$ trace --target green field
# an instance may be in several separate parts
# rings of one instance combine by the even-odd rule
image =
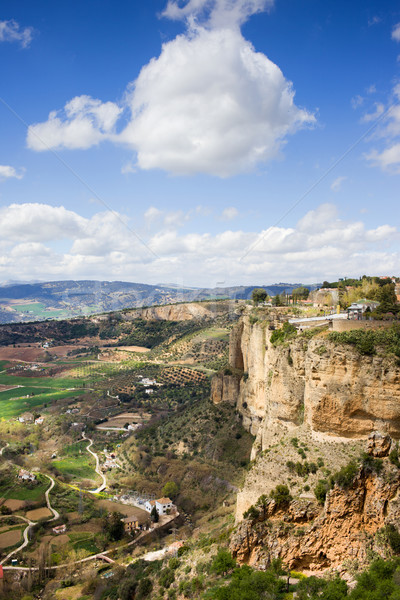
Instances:
[[[0,385],[4,385],[23,386],[16,388],[0,392],[0,418],[7,418],[16,417],[27,411],[42,407],[46,404],[50,404],[55,400],[78,396],[85,392],[81,389],[70,389],[73,388],[82,388],[82,380],[70,377],[36,377],[16,376],[5,373],[0,373]]]
[[[13,417],[17,417],[27,411],[31,412],[35,408],[39,409],[47,405],[51,404],[54,400],[70,398],[85,394],[84,390],[73,390],[75,391],[59,390],[54,391],[48,390],[44,393],[37,394],[29,398],[3,398],[3,394],[7,392],[0,392],[0,418],[8,419]],[[25,388],[18,388],[23,391]]]
[[[9,363],[8,361],[4,360],[0,360],[0,371],[1,371],[6,368],[6,367]]]
[[[83,549],[90,554],[97,554],[100,550],[96,545],[94,539],[94,534],[91,532],[78,532],[76,533],[70,533],[68,536],[71,542],[71,544],[74,550],[78,550]]]
[[[21,313],[25,313],[32,314],[39,317],[58,317],[67,315],[69,313],[64,309],[54,309],[50,310],[42,303],[37,302],[37,303],[20,304],[12,306],[14,310]]]
[[[58,459],[53,461],[52,463],[58,471],[64,475],[68,475],[74,479],[80,480],[83,479],[89,479],[95,481],[97,481],[98,476],[95,471],[95,461],[91,454],[86,449],[89,443],[86,441],[80,441],[63,449],[63,456]]]
[[[34,501],[44,500],[44,494],[50,484],[49,480],[45,477],[37,474],[37,483],[33,484],[29,482],[22,482],[17,479],[17,472],[16,470],[12,477],[3,478],[0,482],[0,497],[7,499]]]

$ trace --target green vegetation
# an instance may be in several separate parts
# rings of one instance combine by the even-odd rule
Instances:
[[[400,359],[400,324],[395,324],[389,328],[374,330],[354,330],[343,332],[331,332],[328,337],[332,341],[338,344],[349,344],[354,346],[361,354],[368,355],[374,355],[379,349],[383,354],[394,355]]]
[[[285,322],[281,329],[277,329],[272,332],[270,339],[271,343],[276,346],[296,337],[297,333],[296,327],[288,322]]]
[[[7,499],[23,500],[41,503],[44,502],[44,494],[50,484],[48,478],[40,474],[36,474],[36,477],[34,481],[22,481],[18,480],[18,470],[9,468],[0,472],[0,497]]]
[[[288,486],[282,484],[278,484],[275,489],[270,491],[270,497],[275,501],[277,508],[281,508],[287,505],[291,502],[292,498]]]
[[[267,300],[268,299],[268,295],[266,291],[262,288],[257,288],[253,289],[251,297],[254,304],[259,304]]]

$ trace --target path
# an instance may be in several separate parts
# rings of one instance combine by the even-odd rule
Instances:
[[[95,459],[96,463],[96,467],[95,470],[97,474],[101,477],[103,483],[97,488],[94,490],[90,490],[89,489],[90,493],[96,494],[101,492],[105,490],[107,486],[107,481],[105,476],[101,470],[100,467],[100,461],[98,455],[90,449],[93,444],[93,440],[89,438],[83,437],[83,439],[88,441],[90,442],[86,449]]]
[[[90,561],[98,559],[102,560],[110,554],[116,552],[121,549],[126,548],[138,543],[142,538],[147,536],[153,532],[153,530],[148,530],[141,533],[133,540],[129,542],[103,552],[97,553],[76,561],[72,561],[71,563],[65,563],[48,567],[46,567],[50,570],[56,570],[71,566],[71,565],[84,563]],[[36,571],[40,569],[37,567],[33,567],[7,566],[2,568],[4,570],[27,571]],[[171,518],[171,524],[179,515],[179,513]],[[8,558],[7,556],[3,562]],[[21,517],[25,520],[25,518]]]
[[[15,518],[19,518],[28,523],[28,524],[23,533],[23,542],[20,546],[9,553],[5,558],[0,561],[0,565],[2,565],[9,560],[9,558],[21,550],[28,545],[29,541],[29,531],[36,523],[30,520],[25,517],[17,515],[14,515]],[[1,518],[10,518],[9,514],[8,516],[0,517]]]
[[[48,509],[53,513],[54,517],[48,521],[53,521],[59,518],[60,514],[51,506],[49,495],[50,491],[54,488],[55,483],[54,479],[50,476],[46,474],[44,475],[51,481],[51,485],[50,486],[45,493],[46,504]]]
[[[14,517],[19,518],[23,520],[28,523],[28,524],[24,531],[23,536],[23,543],[19,547],[15,549],[6,556],[0,563],[2,565],[12,556],[27,546],[29,542],[29,533],[30,529],[34,527],[38,523],[19,515],[13,515]],[[55,484],[55,482],[53,478],[46,474],[44,474],[51,482],[49,487],[45,493],[46,504],[48,509],[53,513],[53,516],[48,522],[54,521],[60,517],[59,513],[51,506],[49,495]],[[0,517],[1,518],[9,518],[9,514],[8,516]]]
[[[0,455],[4,454],[3,453],[3,449],[4,451],[10,444],[7,442],[5,446],[3,446],[0,450]]]

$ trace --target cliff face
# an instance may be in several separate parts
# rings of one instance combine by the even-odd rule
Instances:
[[[288,344],[275,347],[270,343],[271,332],[268,321],[251,324],[249,316],[244,316],[235,327],[231,335],[230,350],[230,364],[233,368],[242,369],[246,376],[242,378],[237,399],[237,406],[243,417],[244,424],[257,438],[256,446],[259,452],[268,446],[270,437],[268,433],[271,427],[281,424],[291,427],[304,426],[319,437],[364,438],[373,430],[385,431],[395,438],[400,439],[400,368],[389,359],[378,356],[362,356],[350,346],[335,345],[322,335],[308,340],[299,336]]]
[[[245,427],[256,436],[251,457],[254,462],[237,497],[236,520],[240,521],[244,512],[263,494],[268,494],[278,484],[287,483],[295,496],[308,500],[314,499],[313,490],[319,479],[324,479],[360,454],[365,439],[374,429],[389,434],[395,439],[400,439],[400,368],[393,360],[380,356],[363,356],[350,346],[332,344],[324,333],[308,339],[299,335],[285,344],[275,346],[269,342],[273,329],[280,326],[279,319],[252,322],[251,317],[244,315],[231,332],[229,363],[237,376],[233,380],[231,375],[220,375],[213,383],[213,402],[229,401],[239,410]],[[291,445],[295,438],[304,450],[303,460],[324,465],[314,473],[298,475],[286,465],[299,462],[299,447]]]
[[[252,564],[260,567],[268,565],[273,558],[281,558],[288,568],[317,573],[327,569],[344,570],[355,560],[361,566],[367,563],[369,553],[374,552],[382,556],[390,554],[383,528],[388,523],[399,527],[399,505],[398,492],[400,485],[400,478],[398,468],[387,464],[384,477],[360,470],[349,490],[343,489],[336,485],[328,495],[324,507],[318,507],[315,502],[304,500],[292,501],[290,505],[279,510],[271,500],[266,513],[267,520],[253,522],[246,520],[241,523],[231,539],[231,551],[240,562]],[[376,535],[381,529],[382,535]]]
[[[139,318],[147,320],[160,320],[183,321],[195,319],[213,319],[219,316],[230,313],[234,314],[237,307],[236,302],[227,300],[227,301],[175,304],[137,309],[127,312],[122,315],[124,319],[129,320]]]

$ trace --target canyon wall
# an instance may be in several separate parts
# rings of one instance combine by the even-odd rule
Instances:
[[[126,320],[132,320],[138,318],[146,320],[160,320],[183,321],[195,319],[202,319],[200,320],[213,319],[221,315],[231,314],[233,318],[237,318],[236,312],[240,303],[233,300],[227,300],[225,301],[196,302],[188,303],[174,304],[135,309],[122,313],[122,317]]]
[[[256,449],[261,452],[269,443],[268,429],[278,424],[293,428],[302,426],[320,437],[353,439],[366,437],[374,430],[384,431],[396,439],[400,439],[400,367],[393,358],[380,355],[362,356],[350,345],[340,345],[329,340],[327,332],[311,337],[300,335],[286,343],[274,346],[269,340],[274,327],[279,326],[276,320],[269,319],[253,322],[251,316],[243,316],[231,332],[229,361],[231,369],[244,373],[238,385],[236,405],[243,418],[244,426],[257,437]],[[215,401],[224,401],[224,397],[216,394]],[[222,381],[221,390],[225,389]]]

